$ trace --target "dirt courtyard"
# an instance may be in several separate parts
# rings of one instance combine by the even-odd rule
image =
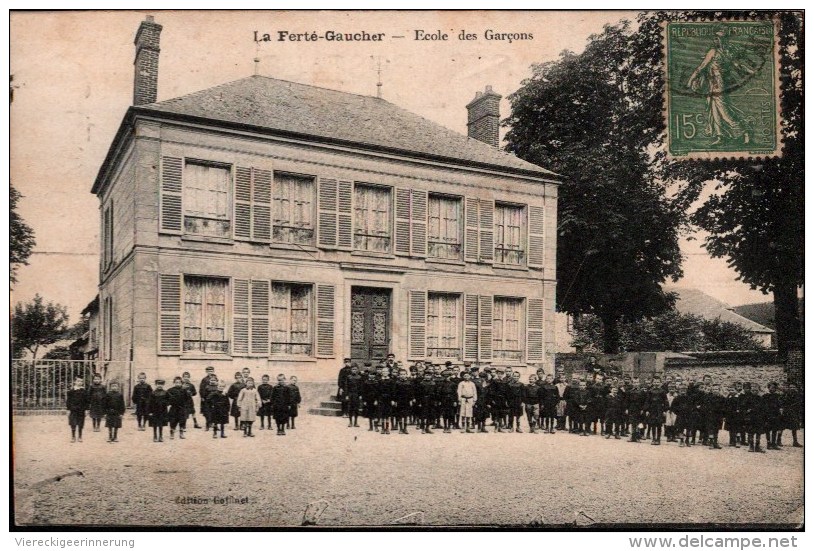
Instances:
[[[744,449],[681,448],[673,443],[655,446],[567,434],[422,434],[411,428],[409,435],[382,435],[363,427],[349,430],[345,419],[305,415],[298,418],[297,429],[280,438],[272,431],[255,431],[256,438],[244,438],[239,431],[226,430],[227,439],[213,439],[211,433],[190,429],[187,439],[152,443],[152,432],[137,432],[135,418],[128,413],[117,444],[106,443],[106,429],[94,434],[86,425],[84,443],[71,444],[67,416],[17,416],[13,418],[13,463],[16,523],[26,525],[229,526],[272,527],[299,526],[309,502],[327,501],[318,526],[390,525],[406,515],[424,525],[485,525],[600,523],[665,523],[685,525],[700,523],[801,523],[803,514],[803,449],[792,448],[789,432],[784,435],[785,448],[763,454],[749,453]]]

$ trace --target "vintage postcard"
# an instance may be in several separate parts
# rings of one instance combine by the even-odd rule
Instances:
[[[711,21],[693,14],[608,11],[155,11],[14,11],[10,12],[12,240],[11,430],[14,529],[348,528],[427,529],[801,529],[803,519],[802,347],[795,262],[802,250],[801,186],[771,186],[783,170],[802,178],[802,122],[791,107],[802,92],[800,53],[786,45],[803,42],[801,13]],[[767,282],[735,271],[749,265],[690,239],[718,238],[710,220],[747,213],[737,232],[761,216],[788,221],[775,239],[780,276]],[[762,178],[763,187],[740,203],[707,203],[708,219],[693,210],[712,195],[707,181],[738,172],[741,178]],[[765,159],[719,175],[695,159]],[[690,159],[672,182],[660,162]],[[798,189],[799,200],[761,202],[762,198]]]

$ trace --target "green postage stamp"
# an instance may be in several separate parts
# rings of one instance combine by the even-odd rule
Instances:
[[[771,20],[668,22],[664,24],[666,87],[665,94],[668,156],[680,159],[704,159],[779,156],[782,146],[780,135],[779,59],[777,41],[777,24]]]

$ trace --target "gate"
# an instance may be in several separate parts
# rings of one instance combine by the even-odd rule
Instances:
[[[118,382],[126,403],[129,407],[132,384],[132,363],[128,361],[74,360],[34,360],[16,359],[11,361],[11,397],[13,414],[46,414],[66,411],[66,399],[68,390],[72,389],[74,378],[83,377],[86,387],[90,386],[94,372],[100,374],[106,387],[110,382]]]

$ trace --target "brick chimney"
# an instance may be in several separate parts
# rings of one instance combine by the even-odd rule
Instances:
[[[148,15],[145,20],[141,22],[134,41],[136,47],[133,104],[135,106],[153,103],[157,100],[157,87],[160,34],[162,30],[162,26],[154,22],[154,17]]]
[[[484,92],[477,91],[475,97],[466,107],[468,112],[468,136],[488,144],[494,147],[499,147],[499,124],[500,120],[499,105],[502,96],[493,91],[491,86],[487,85]]]

